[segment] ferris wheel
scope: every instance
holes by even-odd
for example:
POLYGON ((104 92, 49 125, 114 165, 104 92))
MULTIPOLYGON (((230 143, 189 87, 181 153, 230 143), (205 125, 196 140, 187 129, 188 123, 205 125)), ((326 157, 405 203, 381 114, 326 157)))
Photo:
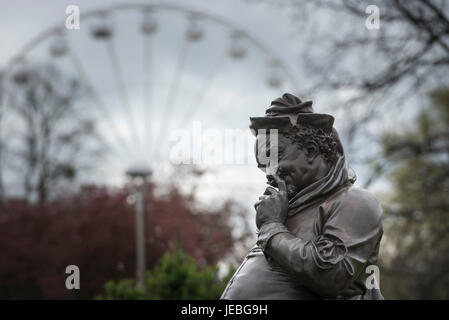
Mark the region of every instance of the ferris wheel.
MULTIPOLYGON (((144 168, 166 162, 168 144, 166 131, 181 126, 187 126, 197 119, 208 124, 243 126, 247 123, 237 123, 231 112, 242 110, 242 106, 248 106, 248 113, 264 109, 256 97, 266 91, 271 98, 284 90, 295 90, 297 86, 293 75, 280 58, 275 55, 263 42, 243 28, 224 18, 199 10, 178 5, 160 4, 124 4, 81 13, 81 30, 69 30, 61 23, 44 31, 28 43, 8 64, 9 80, 19 83, 27 80, 28 72, 28 63, 36 59, 52 61, 69 73, 76 75, 88 90, 88 99, 100 133, 110 150, 110 165, 120 177, 129 168, 134 173, 137 165, 144 168)), ((240 117, 246 121, 248 117, 240 117)))

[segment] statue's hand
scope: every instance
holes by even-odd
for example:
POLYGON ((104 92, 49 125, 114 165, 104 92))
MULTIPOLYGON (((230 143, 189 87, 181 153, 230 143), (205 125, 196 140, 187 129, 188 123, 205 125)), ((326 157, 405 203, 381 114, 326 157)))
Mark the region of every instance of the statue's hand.
POLYGON ((277 222, 284 223, 286 219, 288 210, 288 201, 286 185, 284 181, 279 178, 275 176, 276 181, 279 188, 279 191, 270 186, 266 188, 263 196, 259 197, 259 201, 254 205, 256 210, 256 225, 259 230, 263 225, 268 223, 277 222))

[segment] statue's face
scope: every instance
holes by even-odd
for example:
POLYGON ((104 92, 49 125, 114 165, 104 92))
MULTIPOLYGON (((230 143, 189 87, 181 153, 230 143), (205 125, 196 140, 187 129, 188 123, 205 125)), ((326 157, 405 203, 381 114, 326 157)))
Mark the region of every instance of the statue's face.
MULTIPOLYGON (((323 165, 323 161, 321 161, 321 157, 315 157, 309 154, 299 146, 291 141, 290 139, 282 134, 278 134, 278 163, 277 168, 275 171, 278 176, 285 181, 289 199, 290 199, 305 187, 316 181, 318 169, 323 165)), ((277 186, 273 178, 267 175, 268 183, 276 187, 277 186)), ((273 148, 270 148, 270 153, 274 152, 273 148)))
POLYGON ((301 149, 298 145, 293 143, 287 138, 281 134, 279 135, 278 158, 278 167, 276 174, 285 181, 289 198, 291 198, 298 192, 311 183, 310 175, 312 171, 313 163, 310 162, 305 151, 301 149))

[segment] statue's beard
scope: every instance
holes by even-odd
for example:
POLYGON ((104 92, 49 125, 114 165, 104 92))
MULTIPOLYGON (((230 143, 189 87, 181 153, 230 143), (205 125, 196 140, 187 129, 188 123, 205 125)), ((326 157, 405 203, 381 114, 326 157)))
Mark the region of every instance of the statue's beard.
MULTIPOLYGON (((286 185, 287 190, 287 194, 288 200, 290 200, 299 192, 299 188, 297 186, 289 184, 286 185)), ((278 186, 273 177, 274 176, 267 176, 268 180, 267 183, 272 186, 276 188, 278 188, 278 186)))

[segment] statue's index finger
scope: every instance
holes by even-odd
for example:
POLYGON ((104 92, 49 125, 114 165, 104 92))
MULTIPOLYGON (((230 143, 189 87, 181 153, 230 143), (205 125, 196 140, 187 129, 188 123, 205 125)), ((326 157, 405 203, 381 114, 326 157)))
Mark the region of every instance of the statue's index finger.
POLYGON ((274 177, 280 191, 288 192, 287 191, 287 189, 285 181, 278 176, 276 175, 274 175, 274 177))
POLYGON ((264 194, 265 195, 273 195, 277 193, 277 190, 274 188, 270 186, 268 186, 265 191, 264 194))

